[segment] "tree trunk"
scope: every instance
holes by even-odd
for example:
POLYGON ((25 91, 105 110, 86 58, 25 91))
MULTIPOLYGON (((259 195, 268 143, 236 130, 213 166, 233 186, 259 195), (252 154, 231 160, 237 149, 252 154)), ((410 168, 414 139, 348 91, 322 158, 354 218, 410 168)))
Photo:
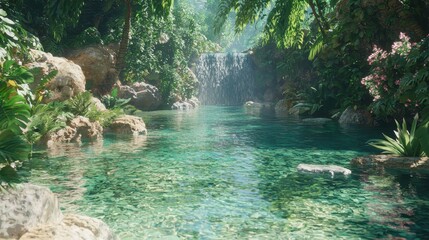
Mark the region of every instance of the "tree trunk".
POLYGON ((121 76, 122 71, 125 65, 125 58, 127 51, 129 40, 130 35, 131 19, 131 1, 129 0, 124 0, 124 2, 126 6, 125 21, 120 44, 119 49, 117 55, 116 64, 115 68, 119 78, 120 75, 121 76))
POLYGON ((311 9, 315 19, 319 27, 321 33, 324 39, 326 38, 326 32, 325 34, 324 28, 320 20, 320 16, 318 14, 314 3, 313 0, 307 0, 307 2, 309 5, 311 9))

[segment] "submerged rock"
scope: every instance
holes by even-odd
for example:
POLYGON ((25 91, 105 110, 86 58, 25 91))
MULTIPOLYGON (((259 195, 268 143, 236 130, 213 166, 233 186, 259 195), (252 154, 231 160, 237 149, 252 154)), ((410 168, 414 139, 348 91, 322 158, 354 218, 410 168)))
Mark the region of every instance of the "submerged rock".
POLYGON ((374 124, 374 120, 370 112, 366 110, 362 109, 355 109, 351 107, 348 107, 341 115, 339 121, 340 124, 347 125, 351 124, 360 125, 367 125, 369 126, 374 124))
POLYGON ((331 120, 333 119, 325 118, 306 118, 302 120, 302 122, 312 124, 325 124, 333 121, 331 120))
POLYGON ((17 239, 32 228, 44 224, 54 224, 61 221, 63 217, 59 207, 59 203, 57 197, 47 188, 29 184, 23 184, 7 191, 0 192, 0 239, 6 238, 17 239))
POLYGON ((34 82, 29 86, 33 88, 38 87, 43 76, 55 70, 58 71, 57 75, 46 84, 47 89, 51 91, 51 96, 46 100, 47 102, 54 101, 64 101, 80 93, 85 91, 86 80, 84 75, 80 66, 67 59, 59 57, 55 57, 51 54, 36 50, 31 50, 30 52, 33 62, 27 63, 25 66, 31 69, 37 68, 41 70, 40 74, 34 76, 34 82))
POLYGON ((110 126, 108 130, 117 134, 129 134, 133 135, 146 134, 147 130, 144 121, 140 117, 129 115, 124 115, 115 119, 110 126))
POLYGON ((39 239, 40 240, 44 239, 48 240, 62 240, 66 239, 71 240, 83 240, 81 239, 90 240, 112 240, 116 238, 112 232, 107 225, 101 220, 85 216, 77 215, 65 215, 63 219, 60 223, 55 224, 45 225, 32 229, 23 235, 20 239, 21 240, 39 239))
POLYGON ((334 165, 325 165, 305 164, 300 164, 297 166, 297 170, 299 171, 317 173, 329 173, 333 176, 336 174, 348 175, 351 174, 351 170, 348 169, 340 166, 334 165))
POLYGON ((158 109, 161 104, 162 104, 162 100, 161 95, 159 91, 155 86, 143 82, 141 83, 135 83, 131 86, 124 85, 119 87, 118 97, 123 98, 129 98, 131 99, 129 103, 138 109, 144 111, 149 111, 158 109))
POLYGON ((429 169, 429 157, 402 157, 390 155, 368 155, 370 156, 358 157, 351 160, 351 164, 360 167, 383 167, 387 168, 406 169, 429 169))

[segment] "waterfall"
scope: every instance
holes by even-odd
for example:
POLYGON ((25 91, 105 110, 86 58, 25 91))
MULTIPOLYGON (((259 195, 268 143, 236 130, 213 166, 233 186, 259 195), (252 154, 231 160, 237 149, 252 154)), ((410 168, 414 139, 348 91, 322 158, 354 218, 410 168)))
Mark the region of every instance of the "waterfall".
POLYGON ((204 54, 200 57, 196 66, 196 76, 200 82, 198 98, 203 105, 241 105, 248 101, 253 99, 255 80, 255 73, 253 65, 249 55, 242 53, 218 53, 214 54, 204 54))

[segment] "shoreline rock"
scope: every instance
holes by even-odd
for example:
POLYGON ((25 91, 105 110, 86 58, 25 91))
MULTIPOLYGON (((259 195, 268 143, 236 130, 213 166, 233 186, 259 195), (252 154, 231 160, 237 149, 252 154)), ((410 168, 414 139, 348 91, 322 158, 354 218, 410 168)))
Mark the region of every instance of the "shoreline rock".
POLYGON ((351 160, 350 164, 354 166, 361 167, 381 167, 399 169, 403 169, 418 170, 422 169, 429 170, 429 157, 404 157, 389 155, 370 155, 368 156, 358 157, 351 160))
POLYGON ((0 193, 0 239, 38 239, 63 240, 61 239, 79 240, 83 239, 88 240, 113 240, 117 239, 106 223, 98 219, 85 216, 70 214, 63 216, 59 206, 58 197, 47 188, 27 183, 16 186, 0 193))

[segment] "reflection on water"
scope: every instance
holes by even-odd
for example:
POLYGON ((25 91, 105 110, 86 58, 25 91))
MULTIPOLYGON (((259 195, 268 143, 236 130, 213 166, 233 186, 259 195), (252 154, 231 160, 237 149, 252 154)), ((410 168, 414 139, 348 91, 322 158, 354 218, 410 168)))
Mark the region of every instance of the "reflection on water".
POLYGON ((373 129, 352 128, 342 129, 335 123, 320 125, 303 124, 299 119, 249 116, 241 108, 221 107, 205 107, 198 110, 186 112, 176 111, 163 111, 147 113, 143 117, 149 129, 148 135, 128 138, 108 136, 100 143, 86 143, 81 148, 70 144, 48 151, 46 155, 32 160, 26 165, 29 175, 27 180, 48 186, 59 194, 62 207, 66 212, 75 211, 102 219, 107 222, 122 239, 341 239, 386 239, 398 237, 409 239, 423 239, 429 235, 429 217, 428 174, 396 172, 366 172, 353 169, 352 176, 332 178, 328 175, 316 175, 297 173, 295 168, 300 163, 335 164, 347 167, 350 159, 358 155, 367 154, 370 149, 365 144, 367 139, 378 137, 379 133, 373 129))

